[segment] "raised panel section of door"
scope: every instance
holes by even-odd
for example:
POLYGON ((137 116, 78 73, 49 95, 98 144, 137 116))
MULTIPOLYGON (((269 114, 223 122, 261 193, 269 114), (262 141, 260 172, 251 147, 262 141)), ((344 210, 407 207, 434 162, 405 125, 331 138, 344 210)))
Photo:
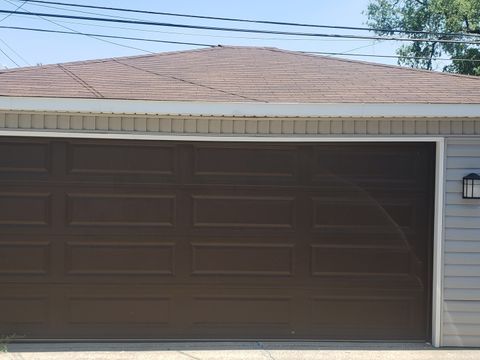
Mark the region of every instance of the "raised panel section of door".
POLYGON ((41 174, 47 174, 50 170, 50 144, 43 142, 30 142, 26 143, 18 141, 8 141, 0 143, 0 173, 4 176, 10 173, 20 173, 26 175, 26 173, 41 174))
POLYGON ((126 275, 130 276, 135 275, 174 275, 174 243, 168 243, 122 242, 105 242, 77 241, 67 243, 66 266, 67 275, 126 275))
POLYGON ((154 176, 155 177, 171 178, 176 173, 175 161, 176 153, 174 145, 167 146, 149 145, 142 143, 129 144, 127 143, 114 143, 99 145, 100 144, 80 142, 68 145, 68 173, 77 176, 81 176, 87 180, 91 177, 98 179, 110 179, 117 181, 124 178, 134 182, 154 176))
POLYGON ((368 246, 332 246, 312 245, 312 275, 319 276, 352 276, 356 277, 361 276, 408 276, 412 270, 411 257, 408 248, 384 248, 368 246))
POLYGON ((211 145, 198 145, 194 147, 193 173, 194 177, 198 182, 205 183, 235 183, 239 184, 258 183, 278 183, 282 184, 296 182, 297 170, 298 165, 297 160, 298 154, 295 147, 285 146, 263 146, 242 144, 242 145, 219 146, 211 145))
POLYGON ((311 164, 312 181, 317 182, 331 183, 346 189, 354 188, 359 184, 372 186, 399 185, 411 185, 416 183, 418 178, 417 171, 424 158, 420 156, 416 145, 402 144, 398 145, 384 144, 370 144, 366 147, 362 144, 324 144, 315 146, 311 164))
POLYGON ((0 282, 4 276, 19 275, 47 275, 50 267, 50 243, 47 241, 33 241, 29 242, 21 241, 0 241, 0 282))
POLYGON ((128 325, 167 325, 170 321, 170 298, 166 297, 146 296, 142 297, 128 296, 103 296, 82 296, 77 297, 73 296, 68 299, 69 317, 69 323, 77 325, 128 325))
POLYGON ((5 192, 7 188, 3 188, 0 194, 0 226, 16 225, 17 226, 47 226, 50 222, 50 194, 46 193, 31 193, 5 192))
POLYGON ((193 224, 196 228, 208 227, 213 228, 244 228, 292 229, 295 225, 294 208, 295 198, 287 196, 253 196, 249 195, 241 196, 217 195, 193 195, 193 211, 194 215, 193 224))
POLYGON ((0 317, 0 329, 6 324, 11 325, 32 325, 45 324, 48 320, 48 299, 42 296, 24 295, 14 295, 2 294, 0 297, 0 317))
POLYGON ((269 244, 253 243, 249 244, 245 243, 241 244, 223 243, 197 243, 192 245, 193 251, 192 275, 237 275, 260 276, 278 276, 293 275, 293 266, 294 260, 293 249, 293 245, 287 244, 269 244))
POLYGON ((68 203, 68 212, 67 221, 69 226, 83 226, 106 227, 122 226, 135 227, 173 227, 175 224, 175 195, 137 194, 96 194, 92 193, 86 194, 76 193, 72 193, 67 195, 68 203))
POLYGON ((255 327, 270 326, 274 325, 279 326, 289 326, 291 319, 291 307, 290 298, 286 297, 260 296, 230 295, 232 296, 196 296, 193 301, 192 306, 194 313, 192 321, 195 326, 202 326, 206 327, 210 326, 225 327, 240 326, 244 327, 251 326, 255 327))

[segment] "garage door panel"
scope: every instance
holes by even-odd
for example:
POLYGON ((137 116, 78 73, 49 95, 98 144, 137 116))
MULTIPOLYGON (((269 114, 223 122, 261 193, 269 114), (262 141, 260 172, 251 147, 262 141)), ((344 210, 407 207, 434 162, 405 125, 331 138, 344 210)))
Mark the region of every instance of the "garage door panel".
POLYGON ((193 148, 193 155, 192 178, 193 183, 212 184, 230 183, 239 184, 272 184, 272 182, 283 184, 295 184, 298 180, 298 175, 297 148, 292 146, 277 146, 235 145, 227 146, 223 145, 219 146, 211 145, 195 145, 193 148))
POLYGON ((27 192, 11 191, 7 188, 2 188, 0 195, 0 229, 10 226, 46 227, 50 225, 51 221, 50 215, 51 211, 51 193, 35 193, 27 192))
POLYGON ((405 248, 396 249, 394 248, 380 248, 345 246, 340 247, 330 246, 312 245, 312 275, 316 276, 333 275, 341 275, 360 276, 364 275, 377 276, 409 276, 412 271, 411 256, 409 249, 405 248))
POLYGON ((175 216, 176 208, 175 195, 138 194, 86 193, 70 193, 66 195, 67 199, 67 226, 114 227, 175 227, 175 216))
POLYGON ((222 243, 217 242, 215 243, 196 243, 192 244, 192 275, 231 276, 239 275, 248 276, 291 276, 294 272, 294 245, 289 244, 233 243, 226 242, 222 243))
POLYGON ((50 261, 50 242, 46 241, 33 241, 29 242, 21 241, 6 241, 2 239, 0 242, 0 282, 5 277, 9 277, 21 275, 28 275, 45 276, 49 274, 51 266, 50 261))
POLYGON ((171 298, 167 297, 146 296, 142 297, 134 296, 108 296, 104 297, 96 296, 68 297, 68 323, 75 325, 81 324, 82 325, 125 325, 133 324, 138 325, 168 325, 170 322, 170 316, 171 298))
POLYGON ((172 276, 175 272, 175 243, 152 243, 136 241, 134 242, 103 242, 81 241, 71 241, 66 243, 66 255, 65 257, 66 275, 117 275, 138 276, 143 275, 172 276))
POLYGON ((312 298, 311 309, 311 315, 312 323, 316 326, 325 326, 350 328, 355 327, 359 329, 364 328, 380 328, 387 329, 391 327, 407 329, 412 328, 415 313, 414 308, 416 299, 402 296, 394 297, 377 296, 325 297, 320 296, 312 298))
POLYGON ((6 294, 0 295, 0 307, 2 310, 0 313, 0 329, 4 328, 10 330, 7 332, 0 332, 6 335, 13 334, 10 328, 13 325, 46 325, 49 320, 48 311, 49 313, 49 301, 47 297, 39 295, 14 295, 6 293, 6 294))
POLYGON ((241 295, 237 296, 213 296, 198 296, 193 299, 191 306, 193 318, 191 319, 193 327, 221 327, 222 329, 230 327, 245 327, 252 328, 270 326, 290 326, 292 315, 291 298, 287 297, 259 296, 250 295, 250 296, 241 295))
POLYGON ((176 163, 176 147, 173 145, 148 145, 136 142, 132 144, 125 142, 120 142, 101 145, 97 143, 85 142, 76 142, 67 145, 67 151, 68 155, 66 164, 67 172, 72 181, 77 181, 80 179, 87 181, 144 182, 146 181, 165 182, 174 182, 178 175, 176 163))
POLYGON ((406 229, 404 229, 400 232, 405 236, 399 236, 399 231, 392 232, 389 228, 385 231, 359 231, 359 229, 335 229, 330 228, 319 231, 312 231, 309 236, 312 245, 317 244, 325 246, 359 246, 391 248, 401 248, 406 246, 405 239, 408 239, 410 244, 412 238, 416 236, 413 232, 406 229))
POLYGON ((193 207, 193 228, 236 228, 249 229, 253 228, 274 229, 293 229, 295 226, 295 218, 294 214, 295 202, 295 198, 288 196, 265 196, 248 194, 231 196, 219 194, 217 195, 192 195, 193 207))
POLYGON ((48 140, 44 141, 40 140, 25 143, 21 141, 10 140, 0 142, 0 176, 4 179, 22 178, 23 179, 27 178, 31 179, 40 178, 44 178, 48 176, 51 170, 50 144, 48 140))
POLYGON ((423 313, 424 302, 421 295, 413 293, 407 293, 387 294, 380 292, 376 294, 365 295, 333 296, 313 296, 310 300, 310 315, 312 331, 319 336, 325 336, 328 328, 331 339, 348 339, 354 334, 361 339, 367 339, 371 336, 389 339, 415 339, 422 336, 421 325, 425 320, 423 313))
POLYGON ((365 198, 357 199, 338 197, 325 197, 312 197, 313 209, 313 228, 318 229, 328 227, 337 227, 341 228, 350 227, 368 227, 374 229, 391 229, 394 231, 402 227, 415 227, 415 202, 411 202, 406 199, 401 200, 397 199, 377 199, 366 196, 365 198))
POLYGON ((422 166, 425 160, 418 148, 422 146, 417 144, 412 145, 406 144, 399 145, 385 144, 369 144, 368 148, 360 144, 323 144, 315 147, 310 166, 313 182, 333 182, 349 188, 352 184, 374 186, 421 186, 425 185, 420 181, 419 172, 424 173, 422 166))

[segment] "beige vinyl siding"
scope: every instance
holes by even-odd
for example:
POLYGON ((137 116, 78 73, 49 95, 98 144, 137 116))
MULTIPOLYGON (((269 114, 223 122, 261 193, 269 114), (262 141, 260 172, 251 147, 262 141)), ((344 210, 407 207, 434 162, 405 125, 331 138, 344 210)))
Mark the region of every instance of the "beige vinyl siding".
POLYGON ((470 200, 462 198, 462 177, 471 172, 480 172, 480 138, 474 139, 447 138, 446 157, 446 178, 444 256, 444 274, 443 285, 444 289, 443 326, 443 346, 480 346, 480 200, 470 200))
POLYGON ((379 136, 417 135, 421 136, 432 135, 437 136, 460 135, 480 135, 480 119, 464 118, 373 118, 369 119, 361 118, 263 118, 209 117, 130 115, 63 113, 50 113, 15 111, 0 112, 0 129, 56 130, 81 132, 85 131, 143 133, 156 134, 218 134, 241 135, 290 135, 294 136, 303 135, 322 135, 326 136, 339 135, 379 136))

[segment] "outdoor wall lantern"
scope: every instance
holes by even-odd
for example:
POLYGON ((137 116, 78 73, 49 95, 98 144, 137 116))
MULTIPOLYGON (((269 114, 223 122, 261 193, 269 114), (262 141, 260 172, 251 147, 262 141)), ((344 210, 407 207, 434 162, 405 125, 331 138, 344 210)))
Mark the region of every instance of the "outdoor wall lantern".
POLYGON ((475 173, 471 173, 463 178, 463 198, 466 199, 480 199, 480 175, 475 173))

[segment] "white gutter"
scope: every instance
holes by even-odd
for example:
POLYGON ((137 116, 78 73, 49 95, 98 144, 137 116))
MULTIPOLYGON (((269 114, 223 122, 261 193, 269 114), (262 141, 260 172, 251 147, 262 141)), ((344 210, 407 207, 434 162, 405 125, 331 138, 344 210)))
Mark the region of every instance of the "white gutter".
POLYGON ((128 100, 98 99, 64 98, 30 97, 12 97, 0 96, 0 110, 60 112, 66 112, 134 114, 177 115, 243 117, 480 117, 480 104, 428 104, 406 103, 254 103, 214 102, 170 101, 128 100))

